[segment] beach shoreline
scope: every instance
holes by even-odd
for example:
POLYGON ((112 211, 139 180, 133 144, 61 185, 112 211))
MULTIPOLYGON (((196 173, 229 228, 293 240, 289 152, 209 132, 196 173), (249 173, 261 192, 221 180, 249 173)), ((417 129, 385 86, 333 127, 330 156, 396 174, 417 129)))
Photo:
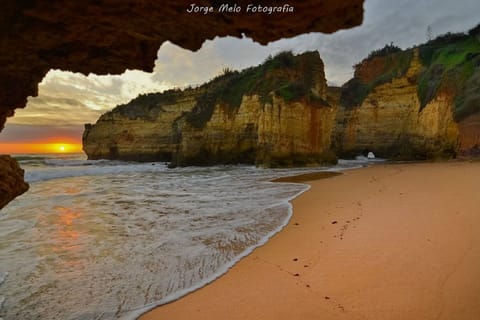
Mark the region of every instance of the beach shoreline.
POLYGON ((480 189, 480 162, 456 162, 437 163, 379 164, 370 167, 346 171, 332 179, 306 181, 312 188, 293 200, 294 213, 289 223, 265 245, 259 247, 214 282, 180 299, 147 312, 138 319, 365 319, 474 319, 480 317, 480 307, 476 301, 480 292, 480 215, 476 214, 480 201, 476 191, 480 189))

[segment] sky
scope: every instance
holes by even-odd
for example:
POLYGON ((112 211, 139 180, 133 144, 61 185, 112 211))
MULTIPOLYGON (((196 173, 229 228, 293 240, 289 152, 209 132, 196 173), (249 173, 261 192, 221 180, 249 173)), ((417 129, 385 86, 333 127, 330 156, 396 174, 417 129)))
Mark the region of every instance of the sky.
POLYGON ((85 123, 95 123, 99 116, 119 104, 126 103, 141 93, 158 92, 171 88, 181 88, 206 82, 222 72, 225 67, 238 70, 262 63, 268 56, 287 50, 298 53, 310 50, 318 50, 324 62, 327 81, 331 85, 341 85, 352 77, 354 64, 360 61, 372 51, 392 42, 403 49, 425 42, 427 38, 427 26, 431 27, 433 37, 448 32, 463 32, 480 23, 480 0, 366 0, 364 6, 364 21, 361 26, 327 35, 318 33, 305 34, 289 39, 284 39, 262 46, 247 38, 217 38, 211 41, 206 41, 198 52, 190 52, 168 42, 164 43, 159 50, 153 73, 147 73, 136 70, 128 70, 122 75, 99 76, 91 74, 87 76, 59 70, 51 70, 39 85, 39 97, 29 97, 26 109, 17 109, 15 117, 8 119, 6 127, 0 134, 0 153, 25 153, 37 144, 48 144, 54 148, 69 144, 68 151, 81 151, 81 137, 85 123))

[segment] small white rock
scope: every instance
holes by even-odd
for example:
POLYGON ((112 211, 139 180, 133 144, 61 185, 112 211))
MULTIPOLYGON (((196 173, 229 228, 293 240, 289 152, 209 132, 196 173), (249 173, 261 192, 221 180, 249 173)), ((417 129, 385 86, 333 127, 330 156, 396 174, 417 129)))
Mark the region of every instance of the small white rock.
POLYGON ((368 152, 367 158, 370 159, 375 159, 375 157, 374 153, 370 151, 371 152, 368 152))

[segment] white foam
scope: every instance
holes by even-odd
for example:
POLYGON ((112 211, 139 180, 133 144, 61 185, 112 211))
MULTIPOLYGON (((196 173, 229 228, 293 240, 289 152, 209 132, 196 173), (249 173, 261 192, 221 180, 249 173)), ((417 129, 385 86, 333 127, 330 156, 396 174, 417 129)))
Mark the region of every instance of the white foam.
POLYGON ((153 165, 150 163, 146 164, 142 163, 130 164, 115 164, 109 163, 109 165, 104 165, 104 162, 100 162, 101 166, 99 163, 94 163, 87 165, 74 166, 66 165, 61 165, 48 168, 35 169, 35 168, 26 169, 25 176, 25 180, 28 182, 36 182, 64 178, 85 176, 108 175, 113 175, 132 172, 163 171, 165 171, 168 167, 164 164, 160 163, 153 165))
MULTIPOLYGON (((286 184, 302 185, 303 189, 294 195, 266 208, 270 208, 282 205, 286 205, 288 209, 288 214, 284 221, 279 226, 262 238, 255 245, 248 248, 228 263, 218 269, 216 273, 209 277, 201 281, 195 285, 176 292, 158 301, 134 309, 119 318, 121 320, 134 320, 138 318, 142 315, 151 310, 162 305, 175 301, 190 293, 202 288, 220 277, 226 273, 236 264, 242 259, 252 253, 257 248, 266 244, 270 238, 282 230, 289 222, 293 215, 293 208, 291 201, 305 192, 310 190, 311 186, 304 183, 280 182, 286 184)), ((327 168, 321 170, 301 169, 293 170, 281 176, 292 176, 303 173, 303 171, 313 172, 338 172, 351 169, 359 168, 365 166, 370 160, 364 161, 364 159, 357 159, 355 160, 340 160, 338 166, 327 168)), ((384 159, 376 159, 378 163, 384 159)), ((272 183, 279 183, 277 182, 269 182, 272 183)))
POLYGON ((270 179, 312 172, 342 170, 360 165, 358 161, 328 168, 277 169, 273 170, 244 166, 193 167, 169 169, 163 164, 114 163, 108 162, 89 165, 51 166, 27 170, 28 177, 34 182, 26 195, 2 210, 0 224, 9 228, 0 228, 0 241, 8 240, 13 245, 0 249, 0 270, 16 270, 3 285, 2 290, 8 292, 9 312, 27 318, 39 316, 49 318, 53 314, 64 317, 94 318, 103 313, 103 318, 116 318, 116 311, 126 319, 132 319, 150 309, 174 300, 213 281, 283 228, 293 216, 290 200, 309 189, 306 184, 270 183, 270 179), (21 293, 50 286, 55 278, 55 291, 48 296, 39 296, 20 307, 21 293), (77 301, 88 295, 96 297, 94 302, 78 305, 77 301), (39 251, 50 251, 51 260, 37 255, 39 251), (64 292, 71 292, 60 307, 54 302, 64 298, 64 292), (36 281, 27 285, 21 279, 35 276, 36 281), (45 182, 49 179, 69 178, 61 181, 45 182), (110 268, 114 263, 118 268, 110 268), (13 259, 1 259, 8 256, 13 259))
POLYGON ((123 315, 118 319, 122 320, 135 320, 143 314, 157 307, 177 300, 184 296, 201 288, 214 281, 230 270, 230 269, 242 259, 252 253, 257 248, 266 244, 270 238, 281 231, 289 222, 293 215, 293 207, 291 204, 292 200, 310 189, 310 185, 299 183, 293 183, 303 186, 303 190, 273 206, 287 205, 288 209, 288 215, 280 225, 262 238, 260 240, 257 244, 248 248, 228 263, 218 269, 216 273, 193 286, 176 292, 168 296, 163 299, 132 310, 127 314, 123 315))
POLYGON ((3 283, 8 275, 8 272, 0 272, 0 285, 3 283))

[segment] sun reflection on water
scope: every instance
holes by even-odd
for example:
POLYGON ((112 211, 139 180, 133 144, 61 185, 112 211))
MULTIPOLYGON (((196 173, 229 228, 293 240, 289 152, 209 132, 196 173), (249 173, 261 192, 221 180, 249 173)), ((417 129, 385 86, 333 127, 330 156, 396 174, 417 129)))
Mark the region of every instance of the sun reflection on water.
POLYGON ((81 253, 84 249, 83 239, 85 238, 86 234, 82 231, 79 223, 83 215, 79 209, 66 207, 55 207, 54 210, 55 214, 52 215, 53 220, 54 231, 52 234, 50 251, 55 255, 55 267, 61 269, 83 268, 84 266, 83 259, 81 259, 81 253))

